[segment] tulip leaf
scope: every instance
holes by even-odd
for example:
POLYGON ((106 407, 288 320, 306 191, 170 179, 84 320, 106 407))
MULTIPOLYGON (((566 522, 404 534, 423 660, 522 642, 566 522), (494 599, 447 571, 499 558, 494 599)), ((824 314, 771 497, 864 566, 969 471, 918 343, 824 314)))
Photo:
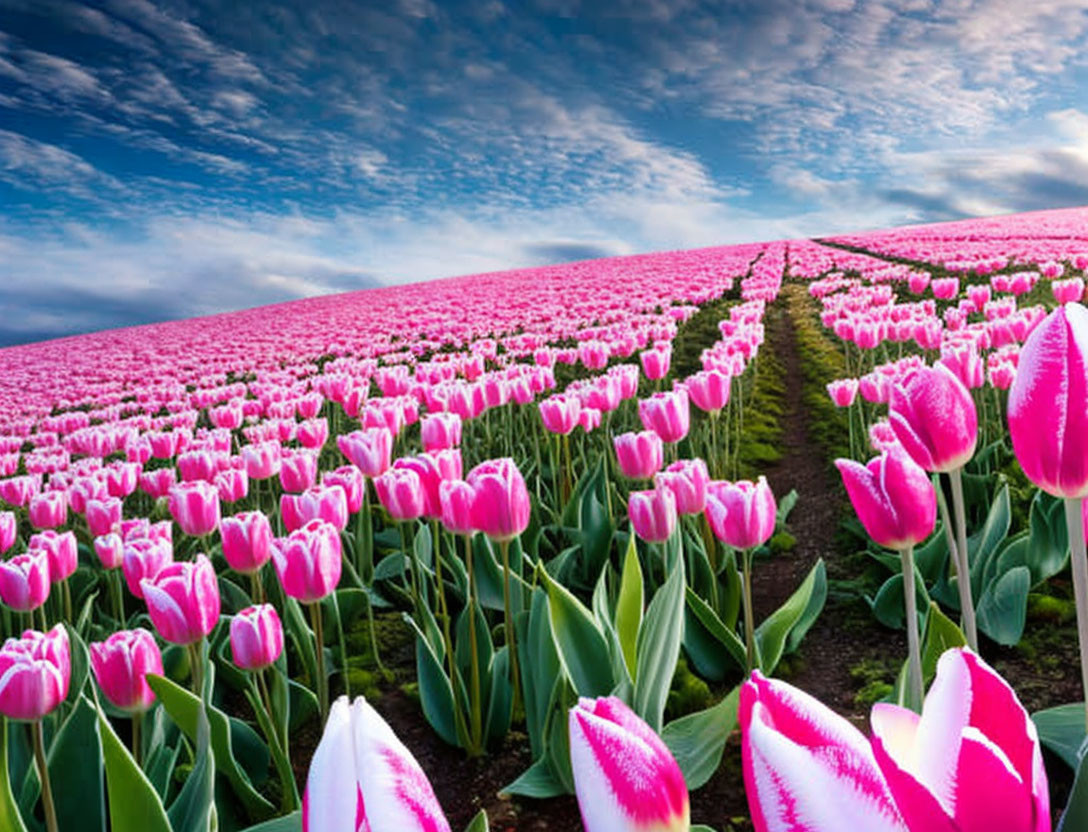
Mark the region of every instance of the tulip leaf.
MULTIPOLYGON (((215 768, 225 776, 251 818, 260 819, 274 813, 274 808, 253 786, 248 776, 236 760, 233 752, 230 721, 222 711, 210 705, 206 708, 210 729, 210 742, 214 757, 215 768)), ((190 692, 165 677, 148 674, 147 679, 149 686, 153 689, 163 706, 180 728, 192 742, 198 742, 198 729, 203 706, 201 700, 190 692)))
POLYGON ((667 698, 675 671, 683 633, 685 586, 683 559, 679 558, 665 583, 653 597, 637 636, 637 675, 635 679, 633 704, 635 712, 645 720, 655 732, 660 732, 667 698))
POLYGON ((1008 483, 1003 481, 990 507, 983 527, 974 535, 968 538, 967 545, 973 596, 977 596, 982 591, 982 579, 990 559, 995 556, 1002 542, 1008 534, 1011 522, 1011 510, 1008 483))
POLYGON ((13 795, 11 787, 11 780, 8 767, 8 722, 7 718, 0 716, 0 829, 9 830, 13 832, 26 832, 26 828, 23 822, 13 795))
MULTIPOLYGON (((756 627, 755 636, 757 644, 761 670, 767 674, 772 674, 785 649, 787 638, 791 630, 799 623, 808 610, 817 586, 821 588, 826 598, 826 570, 822 559, 819 559, 800 586, 779 608, 756 627)), ((819 604, 813 619, 819 612, 823 605, 823 598, 818 598, 819 604)))
POLYGON ((160 798, 152 785, 115 733, 106 717, 99 711, 98 720, 109 801, 110 825, 111 832, 172 832, 170 821, 160 798))
POLYGON ((1086 738, 1084 701, 1058 706, 1035 712, 1032 717, 1038 731, 1040 742, 1064 761, 1075 772, 1079 764, 1079 752, 1086 738))
POLYGON ((1031 505, 1030 520, 1030 532, 1027 556, 1025 564, 1031 569, 1033 587, 1064 569, 1070 554, 1067 525, 1065 520, 1063 500, 1050 495, 1040 489, 1036 493, 1031 505))
POLYGON ((270 820, 248 828, 243 832, 301 832, 302 828, 302 816, 301 811, 296 811, 291 814, 270 820))
MULTIPOLYGON (((490 690, 485 692, 486 697, 485 744, 492 744, 503 737, 508 733, 512 719, 513 689, 510 679, 509 647, 505 646, 495 653, 490 669, 490 690)), ((470 709, 466 706, 466 713, 470 709)))
MULTIPOLYGON (((485 535, 479 534, 473 538, 473 569, 476 578, 479 602, 484 608, 499 612, 504 612, 504 597, 503 592, 504 576, 502 567, 493 549, 490 541, 485 535)), ((519 541, 516 539, 511 542, 509 555, 511 570, 510 582, 512 611, 516 613, 521 610, 522 599, 530 588, 521 577, 517 567, 523 557, 519 541)))
POLYGON ((624 561, 619 593, 617 600, 614 624, 627 669, 632 679, 637 678, 637 639, 643 616, 643 580, 634 535, 630 535, 629 541, 624 561))
POLYGON ((1019 566, 1012 569, 988 586, 977 603, 978 628, 996 642, 1003 645, 1010 646, 1017 644, 1022 636, 1026 620, 1027 602, 1031 584, 1030 570, 1025 566, 1019 566))
POLYGON ((930 602, 924 641, 921 651, 921 660, 924 680, 927 685, 935 675, 939 659, 947 650, 966 646, 967 642, 964 633, 949 617, 944 614, 935 602, 930 602))
POLYGON ((514 795, 537 799, 544 799, 558 796, 564 794, 566 790, 555 775, 547 757, 542 757, 535 762, 511 783, 502 788, 499 793, 500 796, 514 795))
POLYGON ((1084 754, 1081 758, 1077 767, 1077 772, 1066 809, 1062 817, 1058 832, 1077 832, 1088 828, 1088 754, 1084 754))
MULTIPOLYGON (((883 624, 892 629, 902 629, 905 621, 905 604, 902 573, 889 578, 881 587, 874 599, 866 598, 876 618, 883 624)), ((928 610, 930 602, 924 583, 918 575, 916 570, 916 601, 918 610, 928 610)))
POLYGON ((661 732, 662 739, 672 753, 681 769, 689 790, 693 791, 702 787, 718 769, 726 742, 736 726, 739 694, 739 688, 734 688, 721 702, 704 710, 684 716, 667 724, 661 732))
POLYGON ((537 587, 533 592, 529 611, 517 616, 518 643, 526 724, 534 759, 539 759, 544 752, 545 730, 549 704, 552 700, 555 688, 563 683, 559 677, 561 667, 551 628, 551 621, 548 610, 548 596, 544 589, 537 587))
POLYGON ((213 832, 217 829, 214 786, 215 770, 214 759, 209 747, 211 730, 206 710, 202 707, 197 714, 197 743, 194 765, 181 790, 168 811, 168 815, 173 832, 213 832))
POLYGON ((747 658, 746 647, 734 631, 724 625, 712 608, 701 598, 689 588, 686 592, 687 607, 703 627, 724 646, 740 668, 747 668, 747 658))
POLYGON ((559 661, 579 696, 607 696, 616 684, 611 671, 611 659, 606 640, 589 610, 568 590, 549 576, 542 568, 539 572, 548 594, 551 629, 559 661))
POLYGON ((466 828, 464 832, 489 832, 489 823, 487 814, 485 810, 481 809, 466 828))
POLYGON ((827 587, 826 566, 820 558, 809 574, 815 576, 811 594, 809 594, 808 602, 798 619, 788 633, 784 652, 791 653, 798 649, 804 637, 820 615, 826 602, 828 588, 827 587))
POLYGON ((451 745, 461 746, 456 728, 454 695, 451 682, 440 659, 426 636, 411 616, 405 613, 404 619, 416 633, 416 668, 421 705, 426 719, 443 740, 451 745))
POLYGON ((713 636, 692 611, 690 604, 685 607, 685 618, 683 647, 689 662, 697 675, 709 681, 720 682, 725 678, 726 673, 737 665, 734 657, 727 651, 723 650, 721 642, 713 636))
POLYGON ((106 807, 104 803, 104 773, 96 710, 85 697, 81 697, 53 740, 49 749, 47 763, 54 789, 54 801, 60 829, 106 830, 106 807))

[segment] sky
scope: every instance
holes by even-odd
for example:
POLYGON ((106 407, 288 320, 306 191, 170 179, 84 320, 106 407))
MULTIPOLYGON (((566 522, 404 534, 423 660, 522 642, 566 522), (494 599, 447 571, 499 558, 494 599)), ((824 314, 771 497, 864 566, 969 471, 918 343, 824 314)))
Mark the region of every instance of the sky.
POLYGON ((0 0, 0 346, 117 326, 206 314, 318 294, 447 276, 620 254, 841 232, 970 216, 1088 204, 1088 0, 757 0, 715 3, 692 0, 564 0, 217 2, 206 0, 0 0))

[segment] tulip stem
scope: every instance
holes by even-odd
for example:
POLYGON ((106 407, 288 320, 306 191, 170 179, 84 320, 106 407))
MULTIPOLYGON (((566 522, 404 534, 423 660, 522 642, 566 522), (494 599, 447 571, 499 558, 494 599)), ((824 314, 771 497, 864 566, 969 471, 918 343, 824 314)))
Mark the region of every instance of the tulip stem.
POLYGON ((752 548, 745 548, 742 553, 745 636, 746 648, 747 670, 749 674, 755 669, 757 664, 754 631, 754 612, 752 606, 752 595, 751 572, 752 548))
POLYGON ((516 713, 520 702, 520 680, 515 631, 510 598, 511 593, 510 580, 511 571, 509 565, 509 540, 505 540, 500 543, 504 575, 503 589, 505 618, 504 623, 504 631, 506 643, 509 647, 513 690, 512 712, 516 713))
POLYGON ((58 825, 44 747, 44 741, 42 721, 38 720, 33 723, 31 730, 33 741, 34 755, 40 778, 41 788, 41 797, 46 824, 47 832, 58 832, 58 825))
POLYGON ((143 712, 134 712, 131 717, 132 739, 132 747, 133 757, 136 763, 137 767, 142 767, 142 754, 141 729, 143 716, 143 712))
POLYGON ((975 609, 972 596, 970 566, 968 554, 965 509, 965 503, 962 484, 961 468, 956 468, 949 472, 952 489, 953 506, 955 514, 957 541, 957 566, 959 591, 963 626, 968 645, 974 651, 978 652, 978 640, 975 609))
POLYGON ((1075 595, 1082 678, 1086 701, 1085 705, 1086 711, 1085 720, 1088 727, 1088 555, 1086 549, 1084 526, 1082 511, 1083 498, 1065 498, 1065 512, 1071 551, 1071 565, 1075 595))
POLYGON ((474 756, 480 754, 483 749, 481 691, 477 633, 476 626, 477 594, 476 579, 474 571, 472 539, 471 535, 465 535, 465 561, 469 579, 469 599, 468 603, 471 677, 470 682, 470 741, 469 755, 474 756))
POLYGON ((277 774, 281 782, 282 793, 281 806, 286 811, 292 811, 299 803, 297 787, 287 753, 285 738, 281 738, 273 716, 266 686, 263 681, 263 670, 256 673, 256 685, 251 681, 251 688, 246 692, 258 723, 266 737, 277 774))
POLYGON ((915 711, 920 711, 924 697, 924 686, 921 663, 914 569, 913 546, 908 546, 901 550, 908 647, 908 707, 915 711))
POLYGON ((309 604, 315 636, 316 650, 316 683, 322 722, 323 725, 328 715, 328 691, 327 678, 325 673, 324 652, 324 633, 322 613, 319 601, 309 604))
POLYGON ((253 600, 255 604, 262 604, 266 602, 263 584, 260 574, 260 568, 250 574, 251 582, 251 588, 253 600))
POLYGON ((199 698, 203 700, 203 674, 201 641, 190 643, 187 647, 189 654, 191 666, 191 680, 194 694, 199 698))

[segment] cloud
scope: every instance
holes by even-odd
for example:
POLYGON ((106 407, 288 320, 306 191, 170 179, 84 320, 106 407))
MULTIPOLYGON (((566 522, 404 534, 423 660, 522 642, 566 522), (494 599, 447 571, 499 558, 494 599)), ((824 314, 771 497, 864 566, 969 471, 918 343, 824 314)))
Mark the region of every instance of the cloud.
POLYGON ((95 199, 95 190, 102 188, 115 192, 122 192, 126 190, 121 182, 97 169, 83 158, 58 146, 37 140, 0 128, 0 180, 18 189, 29 190, 59 191, 84 199, 95 199))

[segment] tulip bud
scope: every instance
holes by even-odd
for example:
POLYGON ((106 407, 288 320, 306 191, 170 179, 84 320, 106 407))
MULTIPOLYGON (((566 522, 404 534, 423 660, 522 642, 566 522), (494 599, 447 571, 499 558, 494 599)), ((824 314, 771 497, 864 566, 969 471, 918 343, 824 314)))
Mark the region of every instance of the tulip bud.
POLYGON ((974 454, 978 434, 976 409, 970 393, 951 370, 942 363, 933 368, 926 367, 912 372, 903 381, 892 388, 889 400, 889 421, 900 444, 916 463, 929 472, 948 472, 963 466, 974 454))
POLYGON ((664 472, 660 472, 654 477, 655 486, 668 488, 674 495, 678 515, 691 515, 703 513, 706 505, 710 476, 705 462, 701 459, 680 460, 669 465, 664 472))
POLYGON ((118 528, 122 517, 122 501, 118 498, 109 498, 104 500, 90 499, 86 505, 85 517, 89 529, 92 536, 106 535, 118 528))
POLYGON ((219 494, 214 485, 202 480, 179 483, 169 490, 169 509, 172 516, 184 533, 193 536, 204 536, 215 530, 219 523, 220 517, 219 494))
POLYGON ((271 665, 276 662, 282 652, 284 644, 284 635, 282 625, 275 608, 268 603, 244 608, 231 619, 230 632, 230 640, 233 663, 241 669, 255 671, 271 665))
POLYGON ((0 512, 0 556, 12 548, 17 538, 18 523, 14 512, 0 512))
POLYGON ((184 645, 194 643, 210 634, 218 621, 220 610, 220 597, 216 575, 207 555, 199 554, 194 562, 177 562, 166 565, 153 579, 144 578, 140 583, 152 622, 161 636, 172 643, 184 645))
POLYGON ((462 437, 462 420, 457 414, 445 412, 437 412, 426 415, 421 422, 421 438, 424 451, 429 452, 452 448, 460 445, 462 437))
POLYGON ((543 425, 548 432, 564 435, 571 433, 578 424, 578 416, 581 409, 581 403, 576 397, 563 395, 555 395, 541 401, 538 406, 543 425))
POLYGON ((32 496, 29 501, 29 517, 31 525, 37 529, 53 529, 64 525, 67 521, 68 498, 63 491, 47 491, 32 496))
POLYGON ((639 538, 649 543, 663 543, 670 538, 677 524, 676 500, 671 490, 663 486, 654 489, 631 492, 628 499, 628 512, 632 529, 639 538))
POLYGON ((362 506, 366 481, 359 469, 352 465, 345 465, 331 471, 327 471, 322 474, 321 482, 324 487, 338 485, 344 490, 347 504, 347 510, 351 515, 359 512, 362 506))
POLYGON ((67 697, 71 672, 69 639, 64 625, 59 624, 46 633, 27 629, 19 639, 9 638, 0 649, 0 714, 10 719, 21 721, 37 721, 51 712, 67 697))
POLYGON ((636 480, 650 479, 663 466, 664 452, 662 439, 657 433, 648 430, 636 433, 629 432, 614 437, 613 442, 619 468, 624 477, 636 480))
POLYGON ((476 530, 472 523, 472 505, 474 497, 474 492, 472 488, 465 480, 443 480, 439 490, 442 513, 441 520, 446 529, 454 534, 463 535, 472 535, 476 530))
POLYGON ((871 460, 865 465, 846 459, 838 459, 835 463, 842 476, 845 487, 860 521, 872 539, 879 545, 898 550, 915 545, 927 538, 934 528, 936 513, 936 494, 931 481, 924 471, 902 449, 892 449, 871 460))
POLYGON ((122 570, 128 589, 135 597, 143 599, 142 580, 155 578, 162 569, 173 561, 173 550, 171 544, 165 541, 149 538, 143 538, 125 542, 122 559, 122 570))
POLYGON ((63 581, 72 575, 78 567, 78 547, 74 532, 58 533, 52 530, 48 530, 32 535, 28 542, 28 550, 40 550, 47 553, 51 582, 63 581))
POLYGON ((740 549, 755 548, 769 540, 775 529, 777 514, 776 501, 765 477, 761 476, 756 483, 746 480, 733 483, 721 481, 709 483, 705 515, 716 538, 730 546, 740 549))
POLYGON ((639 400, 639 415, 645 429, 654 431, 667 443, 675 443, 684 438, 688 433, 690 421, 690 414, 688 394, 685 390, 679 389, 675 391, 656 393, 648 399, 639 400))
POLYGON ((273 536, 271 526, 266 515, 259 511, 250 511, 223 518, 220 528, 223 555, 231 569, 242 574, 250 574, 260 570, 271 556, 271 549, 273 536))
POLYGON ((504 458, 482 462, 472 469, 466 478, 474 493, 472 508, 472 525, 496 542, 508 541, 521 534, 528 526, 531 513, 530 497, 524 480, 513 459, 504 458))
POLYGON ((387 427, 377 427, 345 434, 337 437, 338 448, 366 477, 375 478, 381 475, 390 467, 392 454, 393 434, 387 427))
POLYGON ((93 542, 94 549, 97 556, 105 569, 109 570, 121 567, 123 560, 124 543, 120 534, 115 532, 96 537, 93 542))
POLYGON ((108 700, 117 708, 130 713, 141 713, 149 709, 154 702, 156 696, 146 681, 146 674, 162 675, 164 671, 161 652, 151 633, 143 628, 112 633, 104 642, 92 642, 89 646, 91 665, 96 680, 108 700))
POLYGON ((831 382, 827 384, 827 390, 829 395, 836 407, 844 408, 852 405, 856 397, 859 387, 859 383, 857 379, 839 379, 831 382))
POLYGON ((14 557, 6 561, 0 561, 0 601, 17 612, 29 612, 41 606, 49 595, 51 584, 49 573, 49 562, 47 553, 40 550, 32 550, 14 557))
POLYGON ((230 503, 238 502, 246 497, 248 493, 248 476, 244 469, 232 468, 215 474, 214 483, 221 502, 230 503))
POLYGON ((730 397, 732 376, 719 370, 712 369, 702 371, 687 378, 685 386, 692 404, 705 412, 712 413, 717 413, 728 404, 730 397))
POLYGON ((417 519, 423 515, 426 504, 426 498, 421 477, 417 471, 404 468, 394 468, 375 478, 374 485, 379 501, 394 520, 398 522, 417 519))
POLYGON ((311 487, 316 483, 318 458, 316 454, 304 451, 284 454, 279 474, 281 486, 285 492, 294 493, 300 493, 311 487))
POLYGON ((339 583, 342 568, 340 535, 335 526, 316 518, 286 537, 275 539, 272 548, 272 559, 277 575, 286 594, 304 603, 320 601, 331 593, 339 583))

